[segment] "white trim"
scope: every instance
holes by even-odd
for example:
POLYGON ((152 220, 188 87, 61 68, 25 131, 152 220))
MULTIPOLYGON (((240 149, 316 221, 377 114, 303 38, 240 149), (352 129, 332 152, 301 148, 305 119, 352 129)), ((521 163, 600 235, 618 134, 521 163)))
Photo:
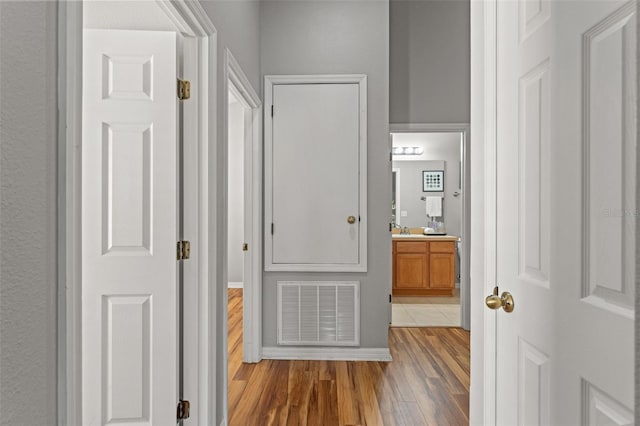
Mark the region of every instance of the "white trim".
POLYGON ((227 420, 226 415, 222 420, 220 424, 220 426, 227 426, 227 420))
MULTIPOLYGON (((250 109, 249 116, 245 118, 244 167, 244 188, 245 210, 244 228, 249 230, 244 237, 249 249, 245 254, 245 262, 249 262, 250 275, 243 289, 243 362, 259 362, 262 358, 261 352, 262 342, 262 234, 262 166, 263 162, 262 139, 262 104, 257 94, 231 51, 227 48, 224 55, 223 76, 223 103, 225 107, 223 114, 224 166, 223 173, 226 183, 228 174, 228 106, 228 91, 232 90, 241 104, 246 108, 250 109)), ((225 302, 223 317, 225 321, 224 329, 225 337, 228 329, 226 322, 228 306, 225 302)), ((226 215, 228 202, 225 193, 224 202, 225 208, 224 229, 227 230, 227 219, 226 215)), ((222 254, 226 277, 227 251, 222 254)))
POLYGON ((467 123, 395 123, 390 125, 390 133, 409 133, 416 132, 420 133, 425 132, 465 132, 468 134, 470 125, 467 123))
POLYGON ((83 2, 61 2, 58 6, 58 108, 59 112, 58 137, 58 181, 57 185, 58 199, 58 378, 58 425, 81 424, 81 353, 81 299, 80 276, 81 225, 80 216, 81 194, 80 180, 81 172, 82 63, 83 2))
POLYGON ((228 282, 228 288, 231 289, 243 289, 243 282, 228 282))
POLYGON ((471 309, 470 296, 471 289, 470 282, 470 247, 471 233, 470 226, 471 214, 470 161, 471 143, 469 134, 471 126, 467 123, 401 123, 390 125, 390 132, 392 135, 396 133, 462 133, 462 162, 463 166, 462 175, 462 187, 461 191, 463 216, 464 219, 461 225, 461 237, 463 244, 463 256, 461 256, 460 268, 461 272, 460 286, 461 296, 461 325, 466 330, 470 330, 471 326, 471 318, 470 313, 471 309))
POLYGON ((289 360, 317 360, 340 361, 365 361, 388 362, 392 361, 390 350, 387 348, 357 348, 335 347, 310 348, 308 347, 287 347, 269 346, 262 349, 264 359, 289 360))
MULTIPOLYGON (((80 232, 80 195, 82 91, 82 37, 83 31, 82 2, 61 2, 59 8, 59 105, 60 109, 58 153, 59 179, 58 189, 59 205, 59 303, 58 370, 59 374, 58 421, 60 425, 81 423, 82 396, 81 381, 81 286, 80 273, 81 255, 80 232)), ((172 20, 180 32, 197 38, 198 64, 198 78, 194 85, 198 106, 198 175, 197 237, 198 245, 192 255, 192 263, 197 270, 197 296, 198 304, 195 315, 198 324, 192 324, 197 334, 197 347, 190 351, 190 359, 185 361, 197 366, 197 384, 193 384, 189 398, 195 406, 190 418, 200 424, 212 424, 216 416, 216 326, 216 292, 208 290, 216 287, 217 263, 205 259, 215 259, 216 229, 216 189, 215 173, 209 172, 209 165, 216 165, 215 145, 217 138, 216 124, 217 58, 217 32, 200 3, 184 0, 156 0, 172 20)), ((185 382, 185 391, 191 387, 185 382)))
POLYGON ((359 145, 359 214, 360 218, 359 229, 359 262, 355 264, 279 264, 273 262, 272 236, 265 225, 264 232, 265 262, 264 270, 268 272, 275 271, 303 272, 367 272, 367 182, 367 76, 363 74, 347 74, 343 75, 268 75, 264 76, 264 103, 268 107, 264 109, 265 171, 265 196, 264 223, 269 224, 273 222, 272 189, 273 191, 272 170, 273 159, 272 154, 272 118, 270 112, 270 107, 273 101, 273 86, 284 84, 327 84, 354 83, 359 85, 360 106, 359 129, 360 140, 359 145))
POLYGON ((471 125, 474 135, 472 179, 473 196, 472 201, 472 223, 471 276, 474 282, 471 286, 471 295, 474 301, 471 310, 473 331, 471 341, 470 425, 496 425, 496 366, 497 320, 496 313, 487 309, 484 305, 484 297, 491 292, 496 282, 496 191, 497 177, 496 173, 497 101, 497 0, 488 0, 481 2, 471 1, 471 125))

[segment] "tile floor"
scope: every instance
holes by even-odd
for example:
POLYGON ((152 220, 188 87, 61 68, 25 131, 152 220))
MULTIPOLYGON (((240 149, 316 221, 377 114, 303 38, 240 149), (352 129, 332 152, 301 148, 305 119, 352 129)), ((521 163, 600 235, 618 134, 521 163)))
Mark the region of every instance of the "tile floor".
POLYGON ((451 297, 394 297, 392 307, 392 327, 441 327, 443 326, 460 327, 460 305, 459 294, 457 291, 455 296, 451 297))

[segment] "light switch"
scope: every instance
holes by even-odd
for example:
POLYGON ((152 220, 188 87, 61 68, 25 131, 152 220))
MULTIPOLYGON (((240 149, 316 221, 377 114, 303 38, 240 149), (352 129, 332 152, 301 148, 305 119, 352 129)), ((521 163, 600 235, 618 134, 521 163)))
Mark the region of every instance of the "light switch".
POLYGON ((406 217, 408 216, 407 211, 403 210, 400 215, 402 217, 406 217))

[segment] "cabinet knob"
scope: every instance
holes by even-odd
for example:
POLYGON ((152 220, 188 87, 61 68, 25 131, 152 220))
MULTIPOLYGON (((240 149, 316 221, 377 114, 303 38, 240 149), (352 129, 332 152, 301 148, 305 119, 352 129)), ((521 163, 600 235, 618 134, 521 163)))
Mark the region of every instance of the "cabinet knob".
POLYGON ((356 217, 354 216, 350 216, 347 218, 347 222, 350 224, 354 224, 356 221, 356 217))

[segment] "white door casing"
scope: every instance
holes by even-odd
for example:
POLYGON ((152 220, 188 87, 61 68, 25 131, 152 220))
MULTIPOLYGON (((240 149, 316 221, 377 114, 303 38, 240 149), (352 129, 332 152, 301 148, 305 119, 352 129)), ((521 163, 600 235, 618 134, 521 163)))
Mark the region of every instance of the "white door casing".
POLYGON ((266 176, 265 219, 265 270, 273 271, 366 271, 366 76, 266 76, 265 81, 265 101, 268 107, 265 113, 265 154, 266 176), (314 238, 299 238, 305 232, 313 232, 314 238))
POLYGON ((108 30, 84 30, 83 58, 82 233, 82 346, 83 424, 133 423, 150 424, 173 423, 176 414, 178 367, 178 298, 176 249, 178 216, 176 94, 176 34, 171 32, 108 30))
MULTIPOLYGON (((224 81, 244 108, 244 128, 243 153, 244 175, 244 221, 243 226, 245 242, 248 246, 248 250, 244 252, 243 267, 243 331, 242 346, 243 362, 259 362, 262 358, 262 330, 261 326, 262 310, 262 191, 262 168, 263 160, 262 137, 262 103, 242 69, 230 50, 226 48, 224 66, 224 81)), ((226 138, 228 141, 228 129, 225 125, 226 138)), ((227 319, 226 313, 222 318, 227 319)), ((226 348, 223 353, 228 354, 226 348)), ((225 175, 229 176, 227 169, 225 175)), ((225 313, 227 305, 225 302, 225 313)))
POLYGON ((496 225, 497 285, 513 294, 515 305, 514 313, 497 312, 496 424, 607 424, 624 425, 633 423, 633 323, 635 236, 633 214, 636 210, 636 136, 635 2, 618 1, 551 2, 547 1, 497 1, 496 225))

